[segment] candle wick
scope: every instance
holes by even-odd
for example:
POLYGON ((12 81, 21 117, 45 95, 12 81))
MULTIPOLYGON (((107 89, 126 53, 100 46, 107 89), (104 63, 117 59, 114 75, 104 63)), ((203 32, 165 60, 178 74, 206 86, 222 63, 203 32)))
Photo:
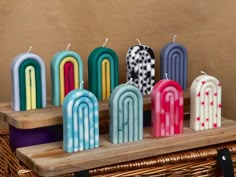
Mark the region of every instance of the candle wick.
POLYGON ((69 48, 71 44, 71 43, 69 43, 66 49, 67 52, 69 48))
POLYGON ((207 75, 206 72, 202 71, 199 72, 202 74, 207 75))
POLYGON ((106 36, 106 39, 103 45, 104 48, 107 42, 108 42, 108 38, 106 36))
POLYGON ((128 84, 132 83, 133 78, 129 78, 131 79, 127 82, 125 83, 128 84))
POLYGON ((135 39, 138 41, 139 45, 142 45, 139 39, 135 39))
POLYGON ((177 42, 176 41, 177 36, 176 33, 173 37, 173 43, 177 42))
POLYGON ((165 76, 167 80, 169 80, 168 77, 168 73, 165 73, 165 76))
POLYGON ((83 80, 80 84, 80 88, 81 90, 84 83, 84 81, 83 80))
POLYGON ((27 52, 28 53, 31 51, 32 47, 33 46, 30 46, 27 52))

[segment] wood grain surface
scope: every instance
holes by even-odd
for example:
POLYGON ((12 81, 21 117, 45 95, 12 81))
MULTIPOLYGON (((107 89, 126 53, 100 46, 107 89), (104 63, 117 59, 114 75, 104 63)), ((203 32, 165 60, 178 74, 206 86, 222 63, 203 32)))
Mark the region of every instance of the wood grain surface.
POLYGON ((182 134, 169 137, 159 138, 153 138, 150 134, 150 128, 145 128, 144 133, 144 140, 130 143, 115 145, 109 143, 107 134, 100 136, 100 147, 98 148, 80 152, 72 153, 67 153, 62 150, 62 142, 58 142, 27 147, 17 149, 16 153, 17 157, 31 169, 41 176, 53 176, 89 169, 110 165, 133 160, 180 151, 200 147, 232 141, 236 140, 236 123, 235 121, 223 118, 222 127, 220 128, 202 131, 197 132, 189 128, 189 122, 187 119, 185 123, 184 133, 182 134))

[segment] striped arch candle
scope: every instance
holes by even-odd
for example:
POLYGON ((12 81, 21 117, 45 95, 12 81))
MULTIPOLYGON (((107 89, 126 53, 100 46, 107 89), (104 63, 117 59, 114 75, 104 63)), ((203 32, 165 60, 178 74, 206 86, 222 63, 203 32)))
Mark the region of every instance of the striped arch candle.
POLYGON ((89 90, 96 95, 96 96, 99 101, 104 100, 108 100, 111 92, 118 85, 119 79, 119 70, 118 57, 117 55, 112 49, 104 47, 98 47, 93 50, 89 56, 88 61, 88 70, 89 90))
POLYGON ((148 46, 144 45, 142 45, 138 39, 137 40, 139 41, 139 45, 132 46, 128 51, 126 57, 126 66, 127 72, 126 76, 128 81, 132 78, 133 80, 132 85, 136 86, 140 90, 143 95, 149 95, 155 83, 155 58, 153 50, 148 46))
POLYGON ((116 144, 124 143, 134 141, 142 140, 143 138, 143 98, 141 93, 138 88, 129 84, 121 84, 114 89, 110 97, 109 102, 110 126, 109 137, 111 143, 116 144))
POLYGON ((42 108, 46 107, 46 86, 45 65, 42 59, 37 55, 27 52, 29 53, 23 53, 16 56, 13 61, 11 65, 12 95, 12 109, 16 111, 31 110, 31 109, 42 108))
POLYGON ((195 130, 201 130, 210 129, 214 128, 221 127, 221 106, 222 108, 221 97, 222 88, 221 84, 217 78, 204 74, 205 75, 201 75, 194 79, 191 86, 190 91, 190 117, 191 115, 190 122, 190 128, 194 129, 195 130))
POLYGON ((154 137, 167 136, 171 136, 175 134, 178 134, 183 132, 183 91, 181 87, 176 81, 172 80, 161 80, 157 83, 156 83, 153 89, 151 94, 152 106, 152 134, 154 137))
POLYGON ((79 84, 83 79, 83 63, 81 57, 76 53, 75 52, 66 50, 67 51, 61 51, 55 54, 51 61, 50 65, 51 75, 51 92, 52 98, 51 100, 53 105, 58 106, 62 104, 65 96, 72 90, 77 89, 79 88, 79 84))
POLYGON ((98 115, 99 115, 98 103, 97 99, 94 94, 86 90, 82 89, 72 90, 69 94, 67 94, 64 100, 62 108, 63 110, 63 149, 67 152, 74 152, 86 150, 98 147, 99 145, 99 119, 98 115))
POLYGON ((174 38, 173 42, 169 43, 165 46, 162 48, 160 58, 160 75, 161 79, 164 79, 165 77, 165 73, 168 73, 169 80, 170 79, 174 80, 179 83, 184 90, 188 89, 187 88, 187 84, 188 66, 188 61, 187 50, 184 46, 180 44, 175 42, 175 37, 177 36, 174 36, 174 38))

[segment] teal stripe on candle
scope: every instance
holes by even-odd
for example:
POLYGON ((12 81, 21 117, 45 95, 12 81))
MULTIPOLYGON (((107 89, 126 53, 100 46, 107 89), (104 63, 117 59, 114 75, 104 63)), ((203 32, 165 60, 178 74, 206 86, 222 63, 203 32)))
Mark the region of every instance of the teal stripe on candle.
POLYGON ((131 120, 133 120, 133 102, 132 98, 129 97, 124 100, 123 109, 124 110, 126 109, 124 108, 127 108, 126 111, 124 111, 124 130, 123 133, 124 131, 124 140, 123 142, 125 143, 129 141, 129 127, 130 127, 129 123, 134 124, 128 121, 131 120))

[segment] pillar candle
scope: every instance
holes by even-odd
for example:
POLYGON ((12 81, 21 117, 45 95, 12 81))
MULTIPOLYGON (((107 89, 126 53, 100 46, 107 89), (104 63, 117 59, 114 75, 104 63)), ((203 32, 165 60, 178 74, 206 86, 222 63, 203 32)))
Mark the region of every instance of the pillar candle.
POLYGON ((167 136, 171 136, 175 134, 178 134, 183 132, 183 91, 181 87, 176 81, 172 80, 166 80, 161 80, 157 83, 155 85, 151 93, 152 111, 151 109, 152 119, 152 134, 154 137, 167 136))
POLYGON ((116 144, 124 143, 133 141, 142 140, 143 138, 143 98, 141 93, 138 88, 129 84, 121 84, 114 89, 110 97, 109 102, 110 125, 109 128, 109 138, 111 143, 116 144))
POLYGON ((31 53, 27 52, 29 53, 23 53, 16 56, 13 61, 11 65, 11 69, 12 91, 12 108, 14 111, 27 110, 46 107, 46 85, 45 66, 44 62, 38 55, 31 53))
POLYGON ((83 79, 83 63, 81 57, 76 52, 65 50, 67 51, 61 51, 55 54, 51 61, 50 65, 51 77, 51 97, 52 97, 51 101, 53 105, 58 106, 62 104, 65 96, 72 90, 77 89, 79 88, 79 84, 83 79))
POLYGON ((136 86, 141 92, 144 95, 148 95, 150 94, 155 82, 155 58, 153 50, 148 46, 140 44, 139 45, 135 45, 130 48, 129 49, 126 56, 126 62, 127 74, 126 72, 127 81, 131 79, 132 77, 133 81, 132 85, 136 86))
POLYGON ((86 90, 82 89, 77 89, 68 93, 65 98, 62 106, 63 116, 63 149, 67 152, 75 152, 95 148, 99 146, 99 117, 98 101, 94 94, 86 90))
POLYGON ((168 73, 169 80, 170 79, 174 80, 179 83, 184 90, 188 89, 187 88, 187 80, 188 66, 188 62, 187 49, 182 45, 174 41, 170 43, 169 43, 162 48, 160 58, 160 75, 161 79, 164 79, 165 77, 165 73, 168 73))
POLYGON ((194 79, 191 86, 190 91, 190 128, 191 128, 198 131, 199 130, 211 129, 214 128, 221 127, 221 109, 222 105, 221 100, 221 95, 222 89, 221 84, 218 79, 212 76, 208 75, 204 74, 206 75, 201 75, 194 79))
POLYGON ((88 70, 89 90, 93 93, 94 93, 99 101, 104 100, 108 100, 110 94, 114 88, 118 85, 119 79, 119 71, 118 57, 117 55, 112 49, 104 47, 99 47, 95 49, 94 49, 89 56, 88 61, 88 70))

